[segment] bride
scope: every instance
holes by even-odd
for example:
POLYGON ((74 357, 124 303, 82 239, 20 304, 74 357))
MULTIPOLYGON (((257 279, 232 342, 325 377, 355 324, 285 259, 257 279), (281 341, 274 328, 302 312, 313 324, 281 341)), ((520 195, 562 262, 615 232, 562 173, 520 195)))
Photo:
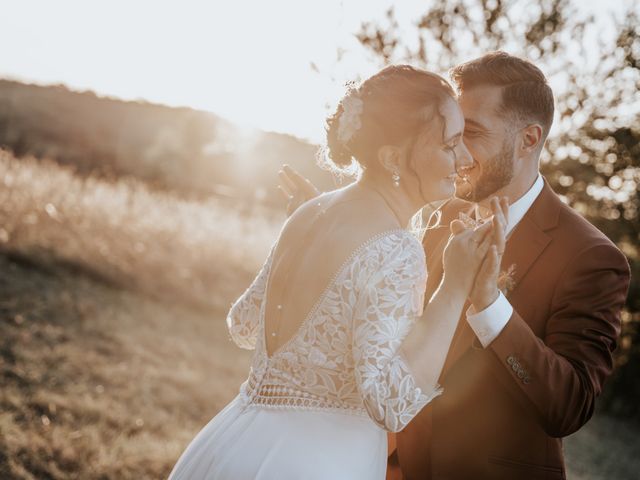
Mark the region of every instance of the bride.
POLYGON ((255 349, 249 375, 237 396, 196 435, 174 467, 169 479, 384 479, 386 467, 388 431, 399 431, 441 391, 438 379, 465 300, 475 282, 495 281, 504 239, 504 205, 493 199, 493 220, 474 229, 456 221, 443 257, 445 275, 438 289, 425 306, 426 262, 418 231, 406 228, 426 203, 445 199, 453 195, 456 167, 472 161, 461 139, 465 122, 450 85, 439 76, 408 66, 389 66, 356 87, 351 88, 327 123, 327 155, 336 169, 360 166, 358 179, 347 187, 324 193, 299 207, 288 219, 255 280, 229 310, 227 322, 231 338, 240 348, 255 349))

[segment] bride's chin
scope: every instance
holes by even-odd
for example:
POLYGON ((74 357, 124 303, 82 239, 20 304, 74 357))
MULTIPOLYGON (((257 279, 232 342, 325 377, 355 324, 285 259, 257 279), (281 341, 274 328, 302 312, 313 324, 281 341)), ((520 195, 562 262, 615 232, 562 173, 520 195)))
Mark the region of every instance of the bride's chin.
POLYGON ((451 197, 455 194, 456 188, 455 180, 449 179, 447 178, 443 180, 442 184, 441 195, 442 199, 450 198, 451 197))
POLYGON ((447 200, 454 196, 455 192, 455 187, 451 185, 450 189, 449 187, 440 188, 438 192, 432 192, 435 194, 430 195, 428 199, 424 198, 425 204, 441 201, 447 200))
POLYGON ((416 195, 422 202, 421 207, 427 204, 440 201, 448 200, 454 196, 456 189, 455 182, 448 177, 444 177, 441 181, 432 182, 429 186, 423 185, 420 191, 416 191, 416 195))

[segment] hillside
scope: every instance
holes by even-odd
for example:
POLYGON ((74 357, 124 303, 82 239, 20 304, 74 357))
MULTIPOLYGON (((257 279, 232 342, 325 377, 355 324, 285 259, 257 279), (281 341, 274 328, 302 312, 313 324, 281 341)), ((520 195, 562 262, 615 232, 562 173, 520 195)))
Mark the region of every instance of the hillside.
POLYGON ((281 205, 279 195, 275 188, 278 170, 283 163, 289 163, 326 190, 335 184, 331 176, 317 168, 315 159, 317 147, 288 135, 240 128, 214 114, 187 108, 174 108, 141 101, 123 101, 112 98, 96 96, 93 92, 74 92, 63 86, 38 86, 0 79, 0 146, 10 150, 18 157, 31 155, 37 158, 49 158, 63 165, 70 165, 81 175, 93 174, 105 178, 135 177, 153 187, 189 197, 224 196, 281 205))

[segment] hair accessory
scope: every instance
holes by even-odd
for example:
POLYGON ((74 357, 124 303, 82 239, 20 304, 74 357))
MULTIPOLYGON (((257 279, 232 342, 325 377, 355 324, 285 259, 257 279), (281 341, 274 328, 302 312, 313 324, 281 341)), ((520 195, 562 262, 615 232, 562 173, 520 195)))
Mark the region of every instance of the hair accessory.
POLYGON ((342 144, 346 145, 356 132, 361 126, 361 115, 363 111, 363 102, 358 93, 357 88, 351 88, 350 90, 342 101, 342 106, 343 110, 338 119, 338 139, 342 144))

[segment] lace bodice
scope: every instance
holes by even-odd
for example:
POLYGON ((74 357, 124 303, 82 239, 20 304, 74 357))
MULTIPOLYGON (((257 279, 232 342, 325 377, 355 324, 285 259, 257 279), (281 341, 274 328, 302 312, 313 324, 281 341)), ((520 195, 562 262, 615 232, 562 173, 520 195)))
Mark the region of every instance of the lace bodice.
POLYGON ((241 348, 255 349, 249 376, 239 391, 247 407, 261 407, 329 410, 370 416, 379 426, 391 431, 399 431, 433 398, 442 392, 438 386, 419 386, 400 352, 401 342, 422 312, 426 279, 426 262, 421 243, 410 231, 396 229, 376 235, 355 250, 336 273, 294 336, 268 357, 264 329, 264 306, 265 290, 275 246, 271 250, 262 268, 251 285, 232 306, 227 317, 227 323, 232 340, 241 348))

